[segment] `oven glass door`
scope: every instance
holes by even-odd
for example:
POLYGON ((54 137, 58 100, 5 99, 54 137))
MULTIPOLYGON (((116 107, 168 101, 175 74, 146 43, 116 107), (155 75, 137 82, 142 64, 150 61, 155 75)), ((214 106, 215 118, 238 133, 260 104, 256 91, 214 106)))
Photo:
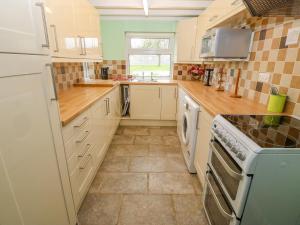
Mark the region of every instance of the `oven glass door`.
POLYGON ((207 172, 206 177, 207 181, 205 190, 204 205, 205 211, 209 220, 211 225, 227 225, 238 224, 238 222, 234 214, 220 188, 215 178, 212 174, 211 172, 207 172))
POLYGON ((216 139, 215 141, 211 142, 210 146, 211 150, 211 156, 209 164, 212 169, 216 174, 217 177, 224 186, 231 199, 234 200, 236 199, 240 182, 243 178, 242 173, 242 169, 236 164, 232 158, 221 145, 216 139))

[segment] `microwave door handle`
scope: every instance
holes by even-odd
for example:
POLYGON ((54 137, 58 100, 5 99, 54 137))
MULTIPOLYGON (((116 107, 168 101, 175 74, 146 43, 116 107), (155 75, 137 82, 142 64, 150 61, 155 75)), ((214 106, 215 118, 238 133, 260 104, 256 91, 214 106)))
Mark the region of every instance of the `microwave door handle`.
POLYGON ((219 153, 215 146, 215 144, 211 143, 210 142, 210 147, 211 145, 212 150, 224 168, 230 175, 231 176, 239 180, 241 180, 243 177, 243 175, 239 173, 237 173, 231 169, 229 165, 227 163, 219 153))
POLYGON ((223 208, 220 202, 219 201, 217 196, 206 174, 206 178, 207 184, 212 194, 213 198, 214 198, 216 203, 217 203, 217 207, 218 207, 222 215, 226 218, 230 220, 234 219, 234 216, 227 213, 223 208))

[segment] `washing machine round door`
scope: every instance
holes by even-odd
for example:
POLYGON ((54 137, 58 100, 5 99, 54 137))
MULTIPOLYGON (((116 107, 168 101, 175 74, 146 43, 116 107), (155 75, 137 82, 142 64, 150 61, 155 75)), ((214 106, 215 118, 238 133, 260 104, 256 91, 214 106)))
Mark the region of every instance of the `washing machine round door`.
POLYGON ((189 143, 190 133, 190 125, 189 116, 187 112, 185 112, 183 116, 182 123, 182 130, 181 134, 183 143, 186 145, 190 144, 189 143))

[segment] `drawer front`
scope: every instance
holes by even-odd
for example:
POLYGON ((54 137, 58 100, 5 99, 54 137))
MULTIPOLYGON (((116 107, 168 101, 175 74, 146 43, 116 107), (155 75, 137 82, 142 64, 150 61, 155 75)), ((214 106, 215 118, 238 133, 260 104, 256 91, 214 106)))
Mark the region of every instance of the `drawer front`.
POLYGON ((89 111, 85 111, 76 118, 66 126, 62 128, 63 134, 63 138, 65 143, 66 143, 74 136, 78 134, 78 132, 82 131, 82 130, 87 128, 90 124, 90 113, 89 111))
POLYGON ((84 127, 86 128, 82 130, 75 133, 78 133, 70 139, 69 140, 65 145, 65 149, 67 158, 69 160, 72 155, 81 152, 85 147, 85 146, 91 135, 91 129, 88 127, 84 127))
POLYGON ((81 203, 85 195, 88 190, 93 178, 94 172, 94 161, 92 153, 93 149, 91 148, 82 159, 76 168, 71 175, 71 182, 73 193, 74 200, 76 209, 79 209, 81 203))

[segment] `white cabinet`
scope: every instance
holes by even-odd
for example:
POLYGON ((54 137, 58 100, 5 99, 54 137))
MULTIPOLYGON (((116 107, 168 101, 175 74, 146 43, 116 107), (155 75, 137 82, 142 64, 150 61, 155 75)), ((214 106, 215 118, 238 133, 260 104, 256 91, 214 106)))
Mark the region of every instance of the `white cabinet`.
POLYGON ((115 87, 112 91, 93 104, 90 108, 85 111, 63 128, 63 134, 66 148, 66 152, 68 165, 76 210, 79 210, 81 204, 85 196, 96 173, 104 158, 111 141, 120 121, 120 105, 119 88, 115 87))
POLYGON ((165 86, 161 88, 161 101, 162 99, 161 108, 161 120, 176 120, 177 104, 177 86, 165 86))
POLYGON ((49 45, 46 22, 45 17, 45 8, 42 1, 28 0, 11 0, 7 1, 1 1, 0 13, 1 17, 0 24, 0 52, 13 53, 40 54, 47 54, 48 52, 49 45))
POLYGON ((49 36, 51 49, 51 53, 52 57, 61 57, 72 58, 75 56, 79 56, 80 51, 79 47, 77 43, 77 34, 75 24, 73 11, 74 5, 73 0, 47 0, 46 2, 47 12, 46 10, 47 15, 48 29, 49 36))
POLYGON ((131 119, 161 120, 176 120, 177 98, 177 86, 159 85, 130 85, 130 115, 131 119))
POLYGON ((161 87, 157 85, 131 85, 130 88, 130 117, 133 119, 141 119, 160 120, 161 108, 161 87))
POLYGON ((0 75, 0 101, 1 113, 0 120, 1 124, 0 133, 0 184, 1 188, 0 195, 0 224, 11 225, 31 225, 36 224, 51 225, 55 224, 68 225, 75 225, 76 220, 73 202, 62 142, 60 130, 56 129, 58 124, 57 103, 53 98, 56 96, 51 94, 44 88, 49 86, 53 89, 53 84, 46 83, 46 77, 52 78, 50 74, 46 73, 46 66, 42 64, 43 60, 41 56, 18 55, 15 59, 10 55, 0 54, 0 67, 14 72, 0 75), (11 66, 1 59, 10 58, 11 66), (30 70, 24 69, 30 64, 30 70), (15 64, 20 65, 16 68, 13 68, 15 64), (50 117, 55 113, 56 117, 50 117))
POLYGON ((88 0, 66 0, 62 1, 58 0, 46 0, 46 15, 48 23, 48 27, 50 42, 51 53, 54 61, 59 61, 65 59, 76 59, 82 61, 87 59, 100 60, 102 59, 102 52, 100 42, 100 17, 97 11, 88 0))
POLYGON ((207 164, 209 155, 209 144, 211 139, 211 135, 210 131, 213 119, 213 117, 202 107, 200 112, 199 113, 199 117, 198 126, 199 128, 197 138, 196 150, 195 159, 194 163, 200 180, 202 185, 204 186, 205 182, 205 176, 207 168, 207 164))
POLYGON ((183 20, 179 21, 177 25, 176 33, 177 59, 177 63, 191 62, 194 61, 195 49, 195 41, 197 29, 197 23, 198 18, 196 16, 195 18, 183 20))

